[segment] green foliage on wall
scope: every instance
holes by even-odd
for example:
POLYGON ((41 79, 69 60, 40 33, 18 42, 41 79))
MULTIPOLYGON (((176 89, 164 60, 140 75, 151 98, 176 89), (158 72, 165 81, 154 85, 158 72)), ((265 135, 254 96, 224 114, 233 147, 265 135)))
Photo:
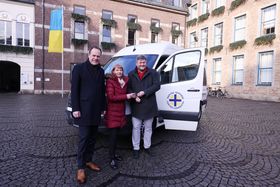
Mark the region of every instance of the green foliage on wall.
POLYGON ((220 6, 222 7, 219 7, 213 10, 211 13, 212 16, 218 16, 222 14, 224 14, 225 8, 225 6, 220 6))
POLYGON ((9 52, 16 53, 29 54, 33 53, 33 49, 32 47, 20 46, 4 45, 0 45, 0 51, 3 52, 9 52))
POLYGON ((104 25, 109 26, 115 28, 117 27, 117 22, 116 21, 111 19, 107 19, 101 18, 101 20, 103 24, 104 25))
POLYGON ((89 40, 80 39, 72 38, 72 40, 71 40, 73 44, 78 46, 79 45, 83 45, 89 42, 87 41, 89 40))
POLYGON ((208 18, 210 14, 211 13, 208 13, 201 15, 198 17, 198 21, 196 22, 200 23, 208 19, 208 18))
POLYGON ((127 25, 129 29, 141 31, 142 28, 140 24, 132 22, 127 22, 127 25))
POLYGON ((195 26, 197 22, 197 18, 195 18, 193 19, 188 21, 187 23, 187 27, 195 26))
POLYGON ((114 48, 116 48, 116 44, 114 43, 105 42, 101 42, 101 46, 103 50, 110 50, 114 48))
POLYGON ((235 9, 242 4, 243 4, 247 1, 245 0, 235 0, 231 2, 230 11, 231 9, 231 11, 235 9))
POLYGON ((255 39, 254 45, 258 45, 256 46, 263 45, 270 45, 272 44, 274 39, 276 38, 276 34, 269 34, 262 36, 255 39))
POLYGON ((73 15, 71 15, 74 20, 81 21, 87 21, 91 19, 88 17, 89 16, 74 13, 71 14, 73 15))
POLYGON ((150 28, 151 32, 158 34, 160 32, 162 32, 162 28, 161 27, 157 27, 153 25, 151 25, 150 28))
POLYGON ((179 30, 172 29, 171 32, 172 36, 176 37, 180 37, 178 36, 182 34, 182 32, 183 31, 179 30))
POLYGON ((223 45, 217 45, 219 46, 215 46, 210 48, 210 53, 209 51, 210 54, 215 52, 219 52, 223 49, 223 45))
POLYGON ((247 42, 244 40, 239 40, 241 41, 237 41, 232 43, 231 42, 229 46, 231 50, 236 50, 234 49, 242 48, 247 42))

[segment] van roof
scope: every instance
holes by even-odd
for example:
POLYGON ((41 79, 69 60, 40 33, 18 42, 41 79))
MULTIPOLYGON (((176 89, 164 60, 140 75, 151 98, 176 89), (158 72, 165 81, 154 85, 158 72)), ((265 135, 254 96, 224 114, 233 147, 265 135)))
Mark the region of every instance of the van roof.
POLYGON ((165 54, 169 55, 179 50, 183 49, 183 48, 169 42, 164 42, 160 43, 152 43, 142 44, 126 47, 122 49, 114 55, 114 57, 119 56, 131 55, 150 54, 165 54))

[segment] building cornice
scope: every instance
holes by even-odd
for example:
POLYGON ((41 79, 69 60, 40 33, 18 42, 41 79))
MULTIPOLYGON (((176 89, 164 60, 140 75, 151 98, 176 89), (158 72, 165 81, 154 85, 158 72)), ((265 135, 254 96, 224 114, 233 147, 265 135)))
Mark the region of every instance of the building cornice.
POLYGON ((186 9, 185 9, 168 5, 165 5, 161 3, 153 2, 149 1, 149 2, 145 0, 110 0, 113 1, 120 2, 133 5, 149 8, 155 9, 163 11, 165 11, 173 13, 187 16, 189 15, 187 7, 186 9))

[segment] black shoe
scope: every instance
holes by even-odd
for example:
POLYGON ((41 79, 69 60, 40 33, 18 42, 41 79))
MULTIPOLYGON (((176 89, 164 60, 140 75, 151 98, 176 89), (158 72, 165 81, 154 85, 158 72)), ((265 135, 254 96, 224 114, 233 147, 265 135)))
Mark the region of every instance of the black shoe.
POLYGON ((116 160, 112 159, 110 163, 110 167, 114 170, 118 169, 118 165, 116 160))
POLYGON ((135 159, 139 159, 139 150, 133 150, 133 158, 135 159))
POLYGON ((144 152, 148 155, 152 157, 154 156, 154 155, 150 148, 146 149, 144 149, 144 152))
POLYGON ((119 161, 123 161, 123 158, 119 155, 115 155, 114 158, 115 160, 119 161))

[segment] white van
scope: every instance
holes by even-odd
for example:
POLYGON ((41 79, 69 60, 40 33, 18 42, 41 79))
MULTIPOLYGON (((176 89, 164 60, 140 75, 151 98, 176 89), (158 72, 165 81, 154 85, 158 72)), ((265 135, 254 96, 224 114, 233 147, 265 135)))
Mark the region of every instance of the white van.
POLYGON ((203 109, 206 105, 207 101, 207 93, 206 76, 204 66, 204 48, 200 48, 184 49, 173 44, 165 42, 166 43, 161 43, 145 44, 126 47, 115 54, 104 67, 105 74, 110 73, 115 64, 121 64, 124 68, 124 74, 126 75, 135 68, 136 62, 136 57, 139 55, 145 55, 147 59, 147 66, 158 71, 160 75, 161 89, 156 94, 157 102, 159 111, 159 115, 155 121, 156 127, 164 125, 166 129, 183 130, 196 131, 198 123, 201 117, 203 109))

